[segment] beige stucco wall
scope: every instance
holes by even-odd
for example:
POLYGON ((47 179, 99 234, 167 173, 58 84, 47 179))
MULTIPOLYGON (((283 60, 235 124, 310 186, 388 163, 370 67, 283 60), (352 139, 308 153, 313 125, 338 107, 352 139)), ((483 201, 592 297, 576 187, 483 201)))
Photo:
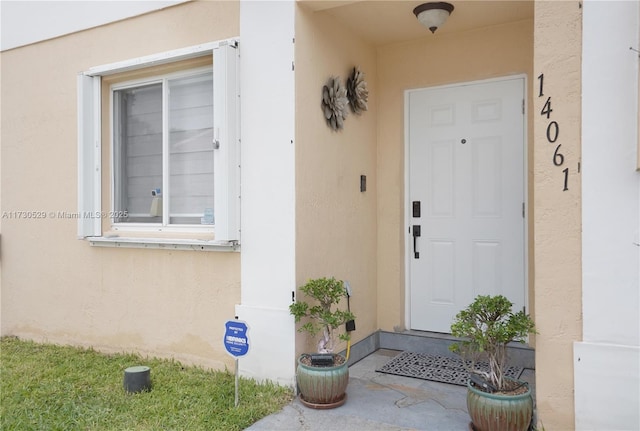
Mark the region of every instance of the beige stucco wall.
MULTIPOLYGON (((378 92, 378 117, 385 120, 377 122, 378 194, 378 304, 379 327, 385 330, 405 330, 405 267, 404 174, 404 90, 521 74, 526 74, 530 84, 532 73, 533 41, 533 22, 528 20, 460 33, 436 35, 425 33, 425 37, 417 40, 382 46, 377 50, 378 92)), ((531 167, 529 169, 529 203, 533 200, 531 167)), ((529 241, 530 270, 532 266, 533 242, 529 241)), ((529 167, 531 165, 532 145, 528 144, 529 167)), ((532 295, 530 286, 529 305, 533 309, 532 295)), ((531 107, 531 97, 529 93, 529 107, 531 107)), ((528 231, 531 238, 532 227, 528 231)), ((528 282, 532 286, 532 276, 528 282)))
MULTIPOLYGON (((352 310, 356 315, 356 330, 352 335, 355 342, 378 329, 376 314, 378 303, 376 297, 377 274, 376 247, 377 168, 376 164, 377 82, 375 50, 324 12, 313 12, 298 4, 296 15, 295 65, 296 77, 296 265, 297 282, 300 286, 309 278, 331 276, 350 281, 353 291, 352 310), (331 75, 339 76, 344 83, 354 66, 359 66, 366 76, 369 88, 369 109, 360 116, 349 114, 342 131, 334 132, 326 125, 321 108, 322 87, 331 75), (360 175, 367 175, 367 191, 360 193, 360 175)), ((299 335, 297 339, 297 351, 314 349, 314 345, 307 343, 305 337, 299 335)))
POLYGON ((240 301, 240 257, 238 253, 200 252, 91 247, 87 242, 76 239, 76 220, 50 217, 51 212, 75 212, 77 207, 76 76, 91 67, 240 35, 238 2, 190 2, 156 12, 2 53, 2 169, 2 211, 41 211, 48 215, 45 219, 25 219, 5 218, 2 222, 2 335, 16 335, 41 341, 87 345, 106 350, 138 351, 216 367, 233 364, 222 345, 223 322, 234 316, 234 305, 240 301))
POLYGON ((582 10, 579 2, 542 1, 535 4, 534 95, 534 127, 535 211, 536 309, 535 318, 539 334, 536 340, 536 385, 538 416, 547 429, 572 429, 574 425, 573 342, 582 340, 581 247, 581 177, 578 170, 581 144, 581 66, 582 10), (560 131, 556 144, 547 142, 546 131, 550 121, 556 121, 560 131), (558 143, 565 158, 563 166, 553 165, 553 154, 558 143), (551 97, 553 111, 549 118, 539 115, 547 98, 551 97), (544 73, 544 97, 539 97, 539 81, 535 78, 544 73), (563 191, 563 172, 565 168, 569 168, 568 191, 563 191))

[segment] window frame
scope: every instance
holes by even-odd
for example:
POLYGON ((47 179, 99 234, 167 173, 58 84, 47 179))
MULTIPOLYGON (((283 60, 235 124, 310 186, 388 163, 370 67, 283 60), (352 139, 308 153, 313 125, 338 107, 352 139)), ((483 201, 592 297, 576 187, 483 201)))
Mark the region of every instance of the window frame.
MULTIPOLYGON (((239 77, 239 39, 228 39, 165 52, 120 62, 93 67, 78 76, 78 239, 90 239, 92 245, 108 245, 125 246, 131 242, 124 237, 109 235, 103 237, 102 222, 105 217, 111 219, 112 211, 104 211, 102 207, 102 129, 102 78, 114 74, 205 56, 213 56, 214 114, 214 138, 216 142, 214 162, 214 205, 216 217, 215 225, 185 225, 121 226, 130 223, 111 223, 112 229, 122 232, 136 232, 136 244, 145 243, 144 234, 157 233, 148 241, 151 246, 160 243, 165 247, 172 240, 168 237, 158 242, 157 232, 175 233, 176 242, 184 246, 185 238, 176 237, 179 233, 186 233, 213 232, 215 238, 207 243, 206 249, 228 246, 236 249, 240 239, 240 167, 239 110, 240 106, 239 77)), ((113 186, 114 172, 110 172, 111 204, 113 210, 113 186)), ((109 114, 109 124, 113 131, 113 112, 109 114)), ((202 241, 192 240, 199 250, 202 241)))
MULTIPOLYGON (((169 86, 169 81, 176 79, 196 76, 212 70, 210 66, 201 66, 192 68, 140 78, 114 83, 109 86, 109 96, 110 116, 109 121, 111 150, 110 177, 111 192, 110 199, 110 206, 112 215, 117 213, 116 206, 116 176, 121 174, 117 165, 115 125, 115 91, 137 88, 148 85, 159 84, 163 85, 162 96, 163 101, 167 96, 165 85, 169 86)), ((160 223, 144 222, 118 222, 113 218, 111 224, 112 230, 126 232, 142 232, 146 231, 159 232, 185 232, 202 231, 215 233, 214 225, 177 223, 172 224, 169 220, 165 225, 164 220, 160 223)), ((168 136, 163 139, 162 147, 163 159, 162 165, 163 177, 169 176, 168 168, 169 164, 168 136)), ((166 219, 170 220, 169 200, 163 198, 163 214, 167 214, 166 219)), ((166 130, 167 113, 163 111, 163 122, 162 129, 164 134, 166 130)), ((162 193, 166 197, 165 190, 171 191, 164 186, 163 180, 162 193)))

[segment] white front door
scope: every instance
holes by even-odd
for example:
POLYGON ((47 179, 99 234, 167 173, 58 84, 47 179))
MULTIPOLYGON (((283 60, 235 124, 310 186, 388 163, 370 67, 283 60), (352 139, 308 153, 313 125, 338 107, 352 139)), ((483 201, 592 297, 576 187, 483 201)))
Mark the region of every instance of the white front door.
POLYGON ((514 305, 514 310, 520 310, 525 304, 524 134, 524 77, 511 78, 452 86, 407 91, 409 184, 407 255, 409 274, 410 328, 414 329, 447 333, 456 313, 467 306, 478 294, 504 294, 514 305))

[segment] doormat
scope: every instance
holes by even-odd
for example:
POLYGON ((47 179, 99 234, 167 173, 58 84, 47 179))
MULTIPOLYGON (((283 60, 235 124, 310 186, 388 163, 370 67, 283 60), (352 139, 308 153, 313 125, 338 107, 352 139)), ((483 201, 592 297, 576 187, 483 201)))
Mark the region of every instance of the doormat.
MULTIPOLYGON (((470 375, 464 366, 465 361, 458 358, 440 356, 427 354, 407 352, 405 351, 395 357, 376 371, 383 373, 422 379, 451 384, 466 386, 470 375)), ((505 372, 505 376, 515 379, 519 378, 523 371, 523 367, 515 366, 508 366, 505 372)), ((475 363, 477 368, 483 371, 489 371, 489 363, 480 361, 475 363)))

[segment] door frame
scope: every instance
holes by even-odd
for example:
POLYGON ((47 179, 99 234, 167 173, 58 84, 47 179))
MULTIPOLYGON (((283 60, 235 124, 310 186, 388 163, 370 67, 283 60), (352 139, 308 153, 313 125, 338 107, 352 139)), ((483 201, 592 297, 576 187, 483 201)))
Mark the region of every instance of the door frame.
POLYGON ((443 89, 519 79, 523 79, 523 108, 524 112, 523 125, 523 168, 523 195, 525 204, 524 219, 524 300, 526 312, 529 313, 529 215, 529 209, 530 203, 528 189, 528 148, 528 132, 529 98, 528 75, 524 74, 507 75, 499 77, 423 87, 408 89, 404 91, 404 208, 404 234, 403 238, 404 244, 404 269, 405 317, 404 325, 406 330, 411 330, 411 294, 410 261, 412 244, 410 235, 411 217, 411 207, 409 192, 410 185, 409 156, 409 95, 416 91, 443 89))

